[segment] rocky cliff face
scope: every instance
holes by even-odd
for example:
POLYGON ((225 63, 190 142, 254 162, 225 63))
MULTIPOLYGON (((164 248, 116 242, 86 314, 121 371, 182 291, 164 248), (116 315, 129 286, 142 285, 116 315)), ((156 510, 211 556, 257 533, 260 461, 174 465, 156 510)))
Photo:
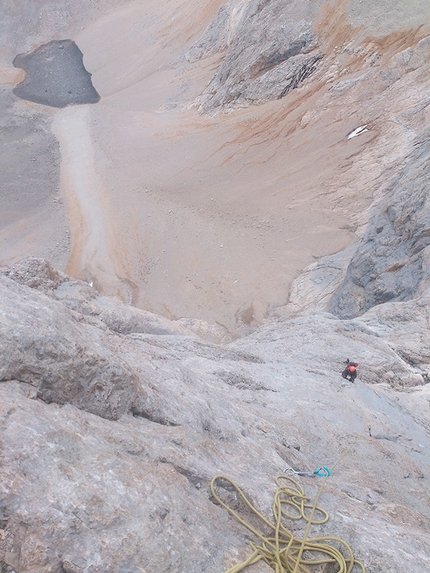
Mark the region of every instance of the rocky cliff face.
POLYGON ((405 167, 389 181, 374 209, 375 213, 371 219, 367 231, 359 243, 348 267, 345 278, 331 302, 330 309, 337 315, 345 318, 359 315, 374 306, 389 301, 405 301, 428 289, 429 277, 430 213, 428 201, 429 179, 428 166, 430 147, 427 141, 428 134, 424 133, 422 138, 416 141, 413 152, 407 157, 405 167))
POLYGON ((193 61, 220 53, 225 53, 222 63, 200 98, 201 111, 208 112, 221 107, 225 109, 233 106, 260 103, 272 99, 281 98, 300 85, 315 71, 318 62, 323 56, 318 47, 318 39, 313 30, 313 22, 323 2, 310 2, 306 0, 287 3, 280 1, 269 2, 258 0, 246 2, 236 0, 223 5, 201 40, 187 53, 187 60, 193 61))
MULTIPOLYGON (((344 538, 369 573, 423 573, 430 565, 430 417, 429 150, 430 7, 427 2, 352 0, 263 0, 165 1, 85 0, 78 9, 72 1, 34 3, 21 0, 0 19, 0 35, 7 47, 0 55, 0 103, 6 111, 0 138, 3 145, 1 259, 0 278, 0 571, 6 573, 219 573, 246 559, 256 538, 217 503, 210 489, 210 480, 220 473, 236 481, 266 519, 271 520, 276 475, 325 467, 333 470, 318 503, 331 514, 327 524, 311 527, 311 535, 344 538), (65 37, 75 38, 102 99, 97 105, 56 111, 13 99, 12 87, 23 80, 11 66, 14 55, 65 37), (340 377, 348 357, 361 363, 355 384, 340 377), (20 260, 23 253, 44 254, 51 262, 34 256, 20 260), (50 265, 54 260, 64 270, 67 260, 70 276, 50 265)), ((244 518, 255 522, 235 491, 223 481, 217 492, 244 518)), ((296 475, 313 500, 323 478, 296 475)), ((299 539, 305 533, 303 523, 283 520, 299 539)), ((334 573, 332 563, 313 566, 314 573, 334 573)), ((249 571, 269 573, 272 569, 261 560, 249 571)))
MULTIPOLYGON (((237 482, 269 519, 274 476, 289 468, 312 471, 318 466, 331 466, 351 444, 355 446, 329 480, 320 504, 332 514, 329 523, 313 533, 340 536, 353 545, 356 555, 365 562, 368 571, 421 572, 428 562, 430 524, 428 520, 429 440, 428 387, 423 385, 424 368, 428 368, 428 343, 422 338, 417 320, 426 303, 391 303, 390 310, 366 313, 361 319, 343 320, 321 312, 276 320, 253 335, 222 346, 205 341, 172 322, 99 296, 90 286, 56 272, 42 261, 31 259, 4 271, 1 280, 1 416, 3 431, 1 477, 1 555, 3 569, 23 572, 55 572, 222 571, 246 556, 249 534, 212 500, 208 485, 213 476, 222 472, 237 482), (360 356, 362 366, 358 383, 352 384, 340 378, 344 356, 360 356), (403 340, 395 326, 410 324, 410 336, 403 340)), ((318 478, 300 478, 308 493, 315 494, 318 478)), ((268 571, 262 563, 255 570, 268 571)))

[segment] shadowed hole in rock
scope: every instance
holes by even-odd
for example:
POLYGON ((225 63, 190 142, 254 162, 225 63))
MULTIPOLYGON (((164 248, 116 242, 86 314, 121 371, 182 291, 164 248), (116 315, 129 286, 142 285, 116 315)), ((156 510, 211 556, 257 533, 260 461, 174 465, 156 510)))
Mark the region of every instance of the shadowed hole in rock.
POLYGON ((169 426, 174 426, 176 427, 181 425, 168 420, 160 414, 155 412, 151 412, 145 411, 139 408, 133 407, 130 409, 130 413, 136 418, 141 418, 146 419, 152 422, 160 425, 169 426))
POLYGON ((302 49, 306 47, 307 41, 303 39, 292 43, 288 49, 283 52, 279 50, 269 56, 269 57, 262 55, 251 68, 251 74, 253 78, 257 78, 268 71, 292 57, 301 53, 302 49))
MULTIPOLYGON (((276 444, 275 448, 280 458, 284 461, 287 466, 295 471, 308 471, 307 467, 305 467, 303 458, 295 448, 292 449, 282 445, 276 444)), ((287 468, 283 468, 283 472, 284 470, 287 468)))
POLYGON ((196 474, 191 471, 184 468, 175 464, 172 464, 175 470, 186 478, 192 485, 198 489, 200 489, 204 483, 205 484, 206 484, 208 480, 205 480, 203 477, 196 474))

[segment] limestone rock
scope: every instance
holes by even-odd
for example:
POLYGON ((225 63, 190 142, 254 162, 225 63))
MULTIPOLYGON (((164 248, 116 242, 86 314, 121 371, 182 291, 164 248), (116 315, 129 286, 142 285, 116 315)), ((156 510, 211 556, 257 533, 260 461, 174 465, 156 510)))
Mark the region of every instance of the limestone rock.
POLYGON ((230 347, 241 348, 245 341, 246 346, 253 340, 256 344, 255 354, 266 361, 275 360, 277 356, 282 356, 286 360, 297 363, 311 375, 320 376, 320 363, 330 376, 336 377, 341 373, 348 358, 359 361, 358 376, 361 381, 370 384, 382 383, 398 388, 420 385, 424 384, 427 371, 425 355, 421 363, 422 367, 411 365, 399 342, 397 353, 394 349, 389 336, 381 335, 382 328, 374 328, 374 322, 370 319, 339 320, 328 313, 315 313, 282 316, 277 323, 268 325, 258 330, 255 334, 231 344, 230 347))
MULTIPOLYGON (((403 161, 402 151, 416 138, 401 173, 394 173, 368 212, 350 219, 360 227, 360 241, 349 250, 316 262, 292 286, 287 307, 278 308, 263 327, 230 343, 224 328, 191 318, 172 321, 100 295, 90 284, 67 277, 41 259, 28 259, 0 271, 0 570, 15 573, 220 573, 250 555, 251 533, 215 504, 209 486, 212 476, 224 474, 234 480, 270 522, 275 476, 327 466, 333 471, 319 502, 331 514, 327 525, 312 528, 312 535, 332 535, 346 540, 369 573, 423 573, 430 562, 430 457, 430 369, 428 256, 429 250, 427 174, 430 145, 423 127, 427 104, 425 80, 415 89, 411 74, 427 77, 429 40, 408 39, 412 46, 390 57, 389 49, 398 49, 403 33, 388 37, 387 66, 377 65, 379 39, 356 52, 354 46, 341 46, 328 72, 314 17, 324 5, 345 10, 342 32, 348 35, 347 12, 359 26, 364 5, 372 15, 386 12, 389 22, 405 3, 358 1, 326 3, 322 0, 231 0, 221 6, 218 16, 186 56, 190 63, 206 57, 215 74, 197 104, 207 114, 281 97, 314 74, 329 86, 316 108, 295 119, 295 128, 309 130, 325 108, 328 117, 350 129, 363 125, 362 110, 372 101, 373 131, 382 133, 385 120, 397 126, 366 153, 348 155, 345 168, 351 177, 365 166, 370 189, 382 189, 374 181, 385 168, 403 161), (346 358, 359 361, 359 376, 354 384, 340 378, 346 358), (398 93, 408 102, 384 116, 384 105, 400 82, 398 93), (337 106, 343 93, 352 103, 348 110, 337 106), (367 60, 366 67, 353 70, 354 59, 367 60), (353 66, 343 70, 344 60, 353 66)), ((53 22, 62 22, 57 34, 80 29, 80 18, 69 19, 69 0, 60 1, 57 13, 48 2, 45 12, 26 0, 0 24, 14 30, 9 43, 25 42, 20 51, 52 38, 53 22), (14 16, 19 26, 9 24, 14 16)), ((84 1, 81 14, 103 13, 128 2, 123 0, 84 1)), ((250 514, 232 489, 219 488, 244 519, 250 514)), ((297 477, 312 500, 317 493, 321 478, 297 477)), ((347 188, 320 190, 338 193, 338 202, 350 202, 347 188)), ((175 67, 167 69, 166 81, 182 81, 175 67)), ((298 538, 304 535, 304 524, 287 523, 298 538)), ((147 122, 145 114, 133 112, 133 122, 147 122)), ((130 11, 130 31, 147 22, 135 22, 130 11)), ((271 571, 261 562, 254 568, 256 573, 271 571)), ((51 193, 58 188, 55 176, 48 186, 51 193)), ((16 208, 13 188, 7 203, 16 208)), ((171 49, 167 32, 165 49, 171 49)))
POLYGON ((361 317, 362 322, 371 328, 387 341, 396 352, 410 365, 420 371, 425 381, 429 381, 430 372, 427 367, 430 362, 430 334, 428 330, 430 306, 430 292, 428 291, 421 296, 407 302, 388 303, 374 307, 361 317))
POLYGON ((109 350, 109 342, 104 332, 84 324, 61 304, 43 294, 20 285, 8 278, 0 278, 1 354, 0 381, 20 380, 35 387, 40 398, 47 402, 72 403, 104 417, 115 419, 131 409, 140 407, 143 391, 138 391, 138 379, 131 369, 117 356, 109 350))
POLYGON ((350 318, 362 314, 373 306, 391 301, 407 301, 428 288, 429 284, 430 206, 428 195, 428 179, 426 167, 430 156, 430 146, 426 139, 420 139, 408 159, 406 166, 387 186, 382 198, 374 208, 374 215, 369 224, 367 232, 361 240, 347 270, 345 279, 334 295, 329 307, 330 311, 342 318, 350 318))
POLYGON ((170 335, 180 334, 185 335, 192 335, 192 331, 183 327, 179 324, 154 314, 129 305, 118 310, 118 302, 108 297, 100 296, 95 289, 83 281, 68 280, 59 286, 52 294, 57 299, 70 309, 78 312, 85 316, 94 318, 106 325, 112 331, 124 334, 137 333, 142 333, 170 335))
POLYGON ((308 311, 328 311, 333 296, 342 283, 345 278, 348 267, 357 249, 357 245, 355 244, 345 250, 330 256, 323 257, 303 271, 292 284, 290 291, 287 305, 276 308, 271 312, 272 316, 279 317, 289 314, 299 312, 304 310, 308 311))
MULTIPOLYGON (((208 486, 213 475, 224 474, 235 480, 266 517, 270 519, 275 476, 286 470, 314 471, 319 465, 331 467, 347 449, 352 449, 334 470, 320 501, 332 518, 314 533, 343 537, 368 569, 386 573, 417 573, 427 566, 430 535, 428 491, 430 474, 428 384, 400 393, 391 387, 406 381, 415 370, 395 348, 384 313, 352 320, 342 320, 323 312, 281 317, 249 336, 221 346, 190 335, 112 331, 102 319, 90 319, 83 305, 86 292, 91 305, 99 297, 89 285, 65 280, 49 295, 1 276, 1 342, 0 422, 3 429, 0 508, 0 564, 21 573, 93 573, 220 572, 249 556, 249 532, 213 502, 208 486), (339 376, 346 356, 360 361, 359 379, 352 385, 339 376), (393 378, 371 386, 362 382, 378 382, 389 368, 393 378)), ((298 477, 311 497, 316 494, 319 481, 298 477)), ((112 299, 115 315, 127 314, 128 306, 112 299)), ((247 517, 238 499, 227 490, 224 494, 247 517)), ((299 537, 304 527, 294 523, 290 525, 299 537)), ((411 307, 409 330, 412 334, 415 310, 411 307)), ((420 369, 427 359, 422 349, 420 369)))
POLYGON ((34 257, 26 257, 18 262, 5 268, 0 268, 0 275, 8 277, 18 283, 41 291, 46 293, 56 288, 62 283, 68 279, 67 275, 53 268, 49 262, 43 259, 34 257))
POLYGON ((199 42, 192 47, 186 56, 191 62, 218 53, 225 54, 222 62, 209 84, 199 99, 200 109, 206 113, 215 113, 218 109, 251 103, 259 103, 269 100, 283 97, 313 74, 322 55, 317 49, 318 41, 312 30, 312 20, 322 3, 321 1, 310 3, 305 0, 301 0, 287 4, 281 0, 268 1, 262 0, 253 0, 247 3, 240 0, 232 0, 227 4, 222 6, 217 16, 199 42))

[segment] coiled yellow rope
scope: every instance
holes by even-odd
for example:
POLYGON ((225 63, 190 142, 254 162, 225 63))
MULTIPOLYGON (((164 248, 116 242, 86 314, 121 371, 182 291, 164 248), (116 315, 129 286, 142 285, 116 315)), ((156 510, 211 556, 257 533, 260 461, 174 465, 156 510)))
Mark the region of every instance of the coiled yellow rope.
POLYGON ((224 573, 238 573, 247 567, 262 559, 277 573, 309 573, 308 567, 330 563, 338 563, 338 568, 335 573, 350 573, 355 565, 361 566, 361 573, 365 573, 365 569, 361 562, 355 560, 352 550, 347 543, 337 537, 323 537, 307 539, 307 532, 302 540, 295 537, 293 533, 282 524, 282 517, 294 520, 303 519, 308 522, 308 530, 311 524, 322 524, 327 522, 329 517, 326 511, 317 506, 318 495, 313 505, 309 503, 310 498, 306 496, 302 486, 294 479, 285 475, 275 476, 277 487, 272 508, 273 512, 275 525, 270 522, 255 508, 236 484, 226 476, 219 475, 213 478, 210 485, 212 494, 218 503, 222 506, 261 541, 261 545, 250 543, 253 552, 247 560, 230 568, 224 573), (229 483, 237 492, 248 507, 274 532, 274 536, 266 537, 243 519, 219 497, 215 490, 216 480, 223 480, 229 483), (322 555, 314 558, 303 557, 304 551, 322 555), (331 544, 335 543, 343 547, 343 553, 331 544), (316 512, 320 514, 321 519, 313 519, 316 512))
MULTIPOLYGON (((259 539, 261 544, 250 542, 252 554, 244 561, 229 569, 224 573, 238 573, 261 560, 265 561, 276 573, 311 573, 309 567, 330 563, 339 565, 335 573, 350 573, 355 566, 360 567, 362 573, 366 573, 364 566, 361 562, 355 559, 351 548, 346 542, 339 538, 327 536, 307 539, 311 525, 323 524, 327 522, 329 518, 328 513, 317 505, 328 476, 324 477, 314 502, 311 504, 302 487, 295 479, 286 475, 278 475, 275 479, 277 487, 272 507, 274 519, 274 524, 267 520, 251 503, 235 482, 223 475, 213 477, 210 486, 212 494, 216 501, 259 539), (273 531, 272 536, 266 537, 243 519, 228 504, 221 500, 215 489, 217 480, 224 480, 230 484, 230 488, 234 488, 248 508, 267 526, 273 531), (296 538, 292 532, 283 525, 283 518, 294 520, 303 519, 308 523, 302 540, 296 538), (319 514, 319 519, 315 518, 315 514, 319 514)), ((337 466, 361 436, 340 456, 333 469, 337 466)))

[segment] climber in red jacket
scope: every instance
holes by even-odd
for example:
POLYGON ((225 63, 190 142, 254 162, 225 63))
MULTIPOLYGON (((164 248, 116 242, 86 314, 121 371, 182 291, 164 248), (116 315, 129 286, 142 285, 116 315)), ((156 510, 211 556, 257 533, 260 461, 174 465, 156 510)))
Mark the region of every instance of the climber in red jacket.
POLYGON ((342 377, 350 381, 350 382, 354 382, 357 376, 357 371, 358 363, 356 362, 350 361, 349 358, 346 362, 347 366, 346 367, 342 373, 342 377))

